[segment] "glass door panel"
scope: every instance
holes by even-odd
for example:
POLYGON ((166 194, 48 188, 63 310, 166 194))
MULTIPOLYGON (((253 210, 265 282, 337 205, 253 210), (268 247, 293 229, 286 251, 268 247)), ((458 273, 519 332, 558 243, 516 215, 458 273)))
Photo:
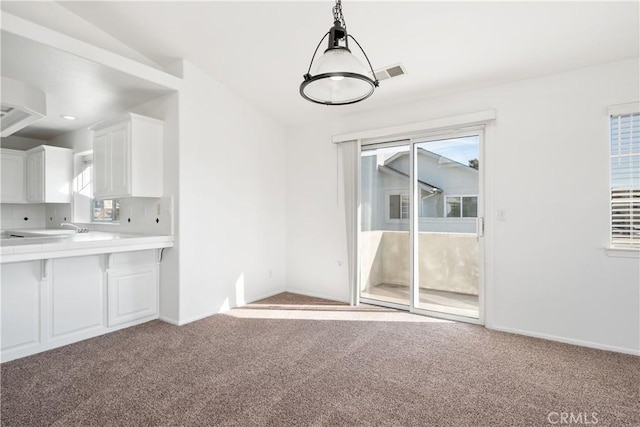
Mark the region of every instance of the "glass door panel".
POLYGON ((417 218, 415 242, 415 271, 414 308, 475 319, 479 318, 480 250, 478 230, 480 175, 480 135, 471 135, 453 138, 433 140, 416 143, 414 152, 416 177, 415 184, 417 218))
POLYGON ((360 298, 366 302, 370 300, 395 305, 409 306, 412 276, 410 267, 411 251, 409 230, 411 206, 410 193, 410 145, 407 141, 361 148, 360 187, 361 226, 359 243, 360 247, 360 298))

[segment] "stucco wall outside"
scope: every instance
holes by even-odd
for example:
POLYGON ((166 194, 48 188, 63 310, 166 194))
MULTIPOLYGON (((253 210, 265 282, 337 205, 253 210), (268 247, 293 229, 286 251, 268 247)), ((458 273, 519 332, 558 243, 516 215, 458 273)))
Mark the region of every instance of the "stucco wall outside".
MULTIPOLYGON (((479 267, 479 247, 475 234, 419 232, 419 288, 440 290, 474 295, 478 295, 479 267)), ((383 283, 389 284, 408 285, 410 281, 409 255, 409 233, 400 231, 375 231, 361 232, 361 285, 363 289, 383 283)))

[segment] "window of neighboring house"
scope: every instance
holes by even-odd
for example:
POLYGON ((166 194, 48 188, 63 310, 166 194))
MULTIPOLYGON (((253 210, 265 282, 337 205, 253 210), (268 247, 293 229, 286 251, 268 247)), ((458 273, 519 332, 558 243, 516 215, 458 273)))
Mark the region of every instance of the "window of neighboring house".
POLYGON ((617 248, 627 248, 640 249, 640 111, 636 110, 636 113, 610 114, 610 127, 611 131, 610 140, 610 232, 611 246, 617 248))
POLYGON ((478 196, 445 196, 445 217, 452 218, 456 218, 477 217, 477 208, 478 196))
POLYGON ((388 217, 389 220, 400 220, 409 219, 409 194, 388 194, 388 206, 389 210, 388 217))
POLYGON ((76 156, 75 165, 76 175, 74 181, 74 222, 95 222, 106 223, 117 222, 119 219, 119 210, 120 206, 118 199, 105 199, 99 200, 93 198, 92 184, 93 178, 93 157, 91 152, 86 152, 76 156))

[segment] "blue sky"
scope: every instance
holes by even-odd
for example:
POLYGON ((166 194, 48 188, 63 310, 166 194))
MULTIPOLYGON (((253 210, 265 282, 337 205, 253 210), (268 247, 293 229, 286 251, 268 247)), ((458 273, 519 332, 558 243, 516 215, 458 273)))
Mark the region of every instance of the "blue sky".
MULTIPOLYGON (((479 136, 467 136, 469 137, 452 138, 421 143, 418 144, 418 147, 432 152, 439 155, 449 158, 465 165, 469 165, 469 160, 474 159, 479 159, 479 136)), ((367 156, 383 154, 385 159, 390 157, 399 152, 407 152, 409 149, 409 145, 403 145, 403 146, 384 148, 362 152, 362 156, 367 156)))
POLYGON ((479 136, 470 136, 468 137, 454 138, 450 139, 426 142, 418 144, 418 147, 451 159, 468 166, 469 159, 479 159, 479 136))

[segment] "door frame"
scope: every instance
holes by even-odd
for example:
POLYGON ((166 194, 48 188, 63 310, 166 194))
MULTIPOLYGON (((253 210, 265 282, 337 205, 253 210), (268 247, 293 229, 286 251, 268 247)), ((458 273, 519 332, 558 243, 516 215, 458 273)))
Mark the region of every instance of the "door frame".
POLYGON ((408 305, 382 301, 359 296, 361 291, 360 249, 362 246, 360 242, 361 234, 361 209, 357 210, 357 242, 356 246, 357 254, 357 274, 355 298, 356 304, 364 303, 408 311, 412 313, 437 318, 475 324, 484 325, 486 320, 486 278, 487 270, 485 266, 486 254, 486 245, 484 235, 486 200, 486 188, 485 143, 486 129, 484 125, 480 125, 459 129, 450 129, 420 133, 410 137, 400 137, 363 141, 359 140, 357 160, 358 164, 357 185, 357 205, 361 206, 361 181, 359 164, 361 160, 362 152, 371 149, 396 147, 409 144, 410 161, 409 198, 410 209, 409 232, 410 256, 409 264, 410 272, 410 295, 408 305), (457 138, 476 135, 479 137, 479 162, 481 166, 479 172, 478 192, 477 237, 479 245, 478 319, 468 317, 429 310, 417 307, 416 303, 419 299, 419 286, 415 286, 419 279, 417 269, 419 252, 416 232, 419 228, 418 206, 416 202, 418 194, 416 153, 418 144, 425 142, 457 138))

